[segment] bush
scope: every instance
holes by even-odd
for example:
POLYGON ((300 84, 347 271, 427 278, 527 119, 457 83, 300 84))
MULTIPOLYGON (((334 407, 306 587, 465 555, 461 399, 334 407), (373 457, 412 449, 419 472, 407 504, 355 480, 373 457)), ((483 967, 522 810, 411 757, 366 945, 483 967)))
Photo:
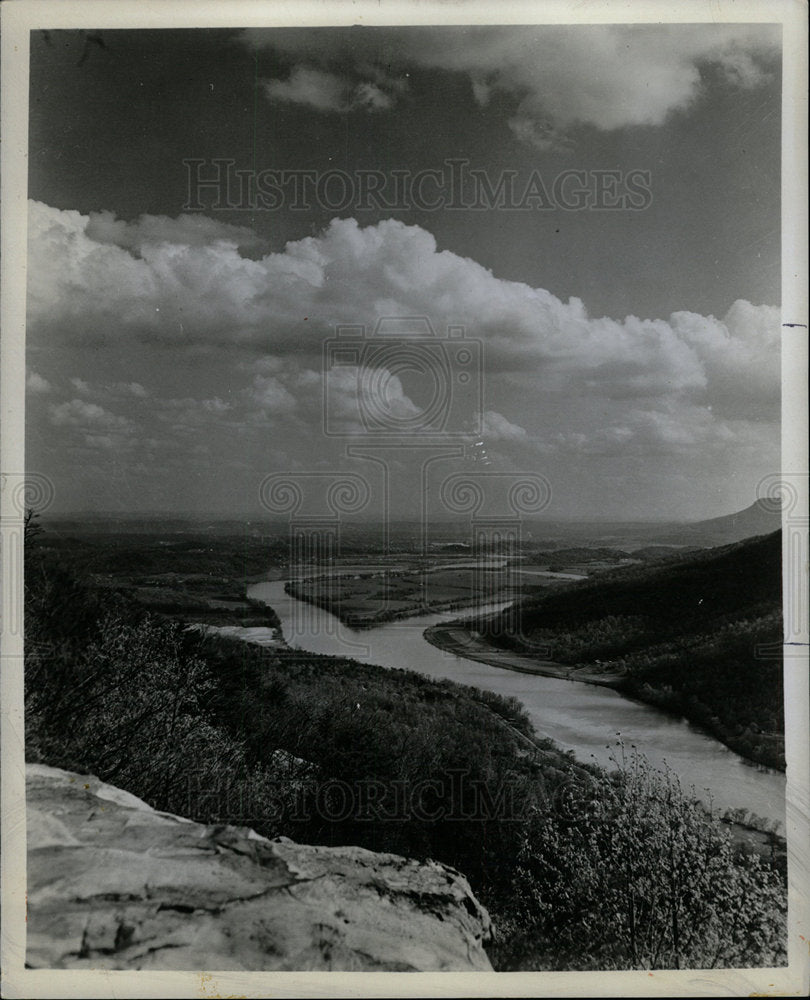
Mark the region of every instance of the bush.
POLYGON ((597 776, 587 797, 578 788, 566 808, 556 814, 536 812, 526 827, 513 882, 512 940, 501 948, 501 959, 511 968, 689 969, 779 965, 786 961, 786 894, 781 876, 757 856, 736 851, 729 834, 710 818, 698 801, 683 792, 672 773, 654 771, 642 756, 622 754, 617 774, 597 776))

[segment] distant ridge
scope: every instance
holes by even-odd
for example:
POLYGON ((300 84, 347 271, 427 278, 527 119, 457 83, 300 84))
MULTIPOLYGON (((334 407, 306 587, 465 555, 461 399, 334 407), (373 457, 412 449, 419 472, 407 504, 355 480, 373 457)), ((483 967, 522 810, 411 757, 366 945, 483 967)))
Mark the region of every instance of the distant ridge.
POLYGON ((680 526, 656 538, 656 543, 684 545, 691 544, 709 546, 728 544, 756 536, 769 534, 781 528, 781 501, 777 498, 765 498, 757 500, 748 507, 735 513, 680 526))

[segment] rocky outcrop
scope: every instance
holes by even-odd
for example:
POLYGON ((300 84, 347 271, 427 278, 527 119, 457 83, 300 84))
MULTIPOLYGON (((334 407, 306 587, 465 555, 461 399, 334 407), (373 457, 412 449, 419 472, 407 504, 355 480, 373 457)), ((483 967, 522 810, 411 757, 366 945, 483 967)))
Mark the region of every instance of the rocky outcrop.
POLYGON ((462 875, 436 862, 421 862, 353 847, 330 848, 267 840, 247 828, 202 825, 154 810, 140 800, 97 779, 39 765, 27 765, 28 870, 27 959, 31 968, 194 970, 352 970, 415 971, 490 970, 483 944, 490 935, 490 919, 462 875))

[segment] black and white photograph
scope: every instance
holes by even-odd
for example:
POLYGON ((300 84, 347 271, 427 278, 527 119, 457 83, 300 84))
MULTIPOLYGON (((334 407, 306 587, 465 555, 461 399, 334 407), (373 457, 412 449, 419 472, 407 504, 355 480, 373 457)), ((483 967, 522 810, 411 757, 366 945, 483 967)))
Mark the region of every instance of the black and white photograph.
POLYGON ((607 4, 574 14, 558 5, 405 4, 207 5, 43 4, 3 3, 3 629, 4 996, 159 996, 310 995, 800 995, 808 989, 806 281, 793 253, 806 247, 806 151, 797 85, 806 66, 805 4, 607 4), (480 974, 432 979, 402 973, 480 974))

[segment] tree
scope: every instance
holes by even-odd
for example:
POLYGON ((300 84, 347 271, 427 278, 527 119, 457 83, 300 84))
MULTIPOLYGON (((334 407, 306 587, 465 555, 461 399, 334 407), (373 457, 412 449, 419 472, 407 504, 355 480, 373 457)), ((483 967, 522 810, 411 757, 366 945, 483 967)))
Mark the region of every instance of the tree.
POLYGON ((569 801, 559 800, 557 810, 537 811, 525 832, 513 887, 517 922, 531 929, 517 937, 516 946, 525 952, 528 968, 703 968, 775 965, 785 961, 786 892, 781 875, 756 855, 738 852, 729 834, 693 795, 685 794, 673 773, 655 771, 642 755, 622 749, 616 773, 591 777, 592 786, 569 789, 569 801))
POLYGON ((44 529, 38 522, 40 514, 32 508, 27 508, 24 517, 24 544, 28 546, 33 543, 36 538, 44 529))

